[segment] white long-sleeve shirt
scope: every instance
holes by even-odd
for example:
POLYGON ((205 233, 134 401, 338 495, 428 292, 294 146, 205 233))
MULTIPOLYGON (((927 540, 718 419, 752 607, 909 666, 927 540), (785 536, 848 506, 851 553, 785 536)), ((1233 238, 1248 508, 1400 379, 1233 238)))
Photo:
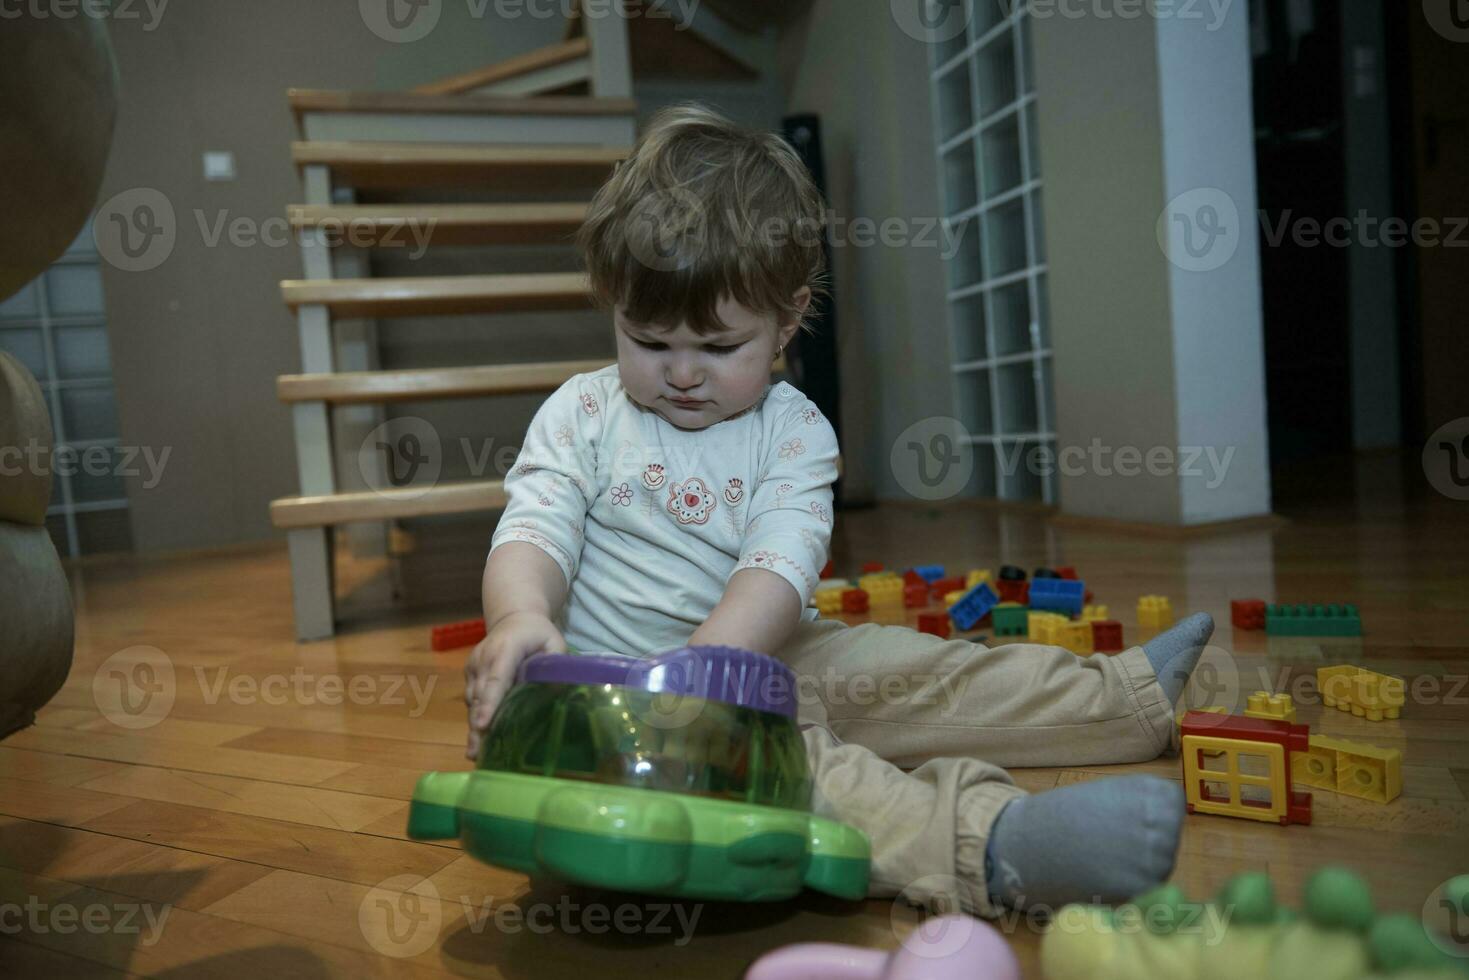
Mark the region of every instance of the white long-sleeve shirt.
POLYGON ((615 365, 571 378, 544 402, 532 422, 515 465, 504 481, 509 501, 492 538, 491 551, 510 540, 533 543, 559 564, 568 581, 568 598, 557 624, 570 646, 581 651, 647 655, 683 645, 715 608, 732 574, 746 567, 765 568, 782 576, 798 592, 805 620, 817 616, 809 603, 828 555, 838 446, 831 424, 804 395, 784 381, 770 386, 751 409, 699 431, 682 430, 628 397, 615 365))

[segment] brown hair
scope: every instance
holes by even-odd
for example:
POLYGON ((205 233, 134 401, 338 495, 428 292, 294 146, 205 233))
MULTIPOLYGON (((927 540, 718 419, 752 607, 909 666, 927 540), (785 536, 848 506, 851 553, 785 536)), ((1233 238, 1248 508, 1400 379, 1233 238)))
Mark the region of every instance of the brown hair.
POLYGON ((813 329, 792 301, 803 285, 811 288, 814 296, 827 295, 824 252, 825 206, 798 155, 778 134, 744 129, 703 105, 682 102, 657 112, 632 152, 594 196, 577 239, 597 303, 605 308, 620 307, 635 322, 671 327, 685 321, 697 334, 706 335, 728 328, 716 315, 717 303, 727 297, 760 314, 773 315, 783 325, 799 318, 803 329, 813 329))

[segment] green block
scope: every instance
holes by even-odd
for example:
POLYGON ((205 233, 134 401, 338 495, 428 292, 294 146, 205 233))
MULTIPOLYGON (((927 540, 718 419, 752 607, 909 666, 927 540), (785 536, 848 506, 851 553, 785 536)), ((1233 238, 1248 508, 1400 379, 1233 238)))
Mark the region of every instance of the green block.
POLYGON ((994 630, 997 636, 1025 636, 1028 632, 1028 618, 1029 610, 1023 606, 1008 606, 1002 605, 994 608, 991 613, 994 630))
POLYGON ((1362 634, 1361 622, 1357 607, 1352 604, 1309 605, 1301 604, 1291 605, 1273 604, 1266 607, 1266 631, 1268 635, 1281 636, 1358 636, 1362 634))

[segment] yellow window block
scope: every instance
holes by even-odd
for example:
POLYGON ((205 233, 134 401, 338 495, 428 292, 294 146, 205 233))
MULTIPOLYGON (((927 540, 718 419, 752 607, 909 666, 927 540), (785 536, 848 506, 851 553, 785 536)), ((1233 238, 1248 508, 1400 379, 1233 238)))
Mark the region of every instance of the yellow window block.
POLYGON ((1285 771, 1284 749, 1281 745, 1245 740, 1208 736, 1186 735, 1182 740, 1184 779, 1188 811, 1278 823, 1286 816, 1289 799, 1288 775, 1285 771), (1242 756, 1264 761, 1264 774, 1245 773, 1240 762, 1242 756), (1202 765, 1203 759, 1214 759, 1216 764, 1206 767, 1202 765))
POLYGON ((1292 755, 1292 780, 1312 787, 1379 803, 1387 803, 1401 795, 1401 751, 1322 735, 1312 735, 1310 739, 1310 752, 1292 755))
POLYGON ((1289 693, 1275 694, 1265 691, 1258 691, 1248 697, 1247 706, 1243 713, 1247 717, 1271 720, 1279 720, 1294 723, 1296 718, 1296 708, 1289 693))

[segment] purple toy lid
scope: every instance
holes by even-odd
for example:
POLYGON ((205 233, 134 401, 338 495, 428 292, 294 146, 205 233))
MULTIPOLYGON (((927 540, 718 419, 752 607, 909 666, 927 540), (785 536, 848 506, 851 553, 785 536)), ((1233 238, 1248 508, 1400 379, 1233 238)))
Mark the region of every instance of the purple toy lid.
POLYGON ((614 654, 538 654, 522 662, 516 683, 609 684, 657 693, 685 695, 795 717, 795 675, 783 664, 770 657, 737 647, 702 645, 675 649, 645 659, 614 654))

